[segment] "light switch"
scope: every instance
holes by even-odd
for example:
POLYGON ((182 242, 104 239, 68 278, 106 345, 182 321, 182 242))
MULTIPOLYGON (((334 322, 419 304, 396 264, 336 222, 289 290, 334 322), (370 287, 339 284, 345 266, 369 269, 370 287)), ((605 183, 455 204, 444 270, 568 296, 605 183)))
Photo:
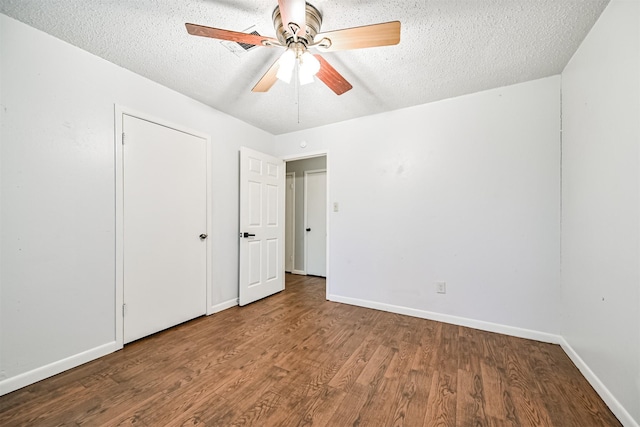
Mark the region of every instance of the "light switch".
POLYGON ((333 210, 334 212, 338 212, 339 210, 339 206, 338 202, 334 202, 333 205, 333 210))

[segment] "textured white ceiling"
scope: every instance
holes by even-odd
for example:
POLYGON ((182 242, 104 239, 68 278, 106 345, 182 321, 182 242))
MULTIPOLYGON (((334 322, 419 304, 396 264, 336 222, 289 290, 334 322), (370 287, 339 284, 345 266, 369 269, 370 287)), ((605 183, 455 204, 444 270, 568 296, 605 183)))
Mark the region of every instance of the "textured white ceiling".
POLYGON ((325 58, 352 83, 354 89, 339 97, 319 81, 299 88, 279 82, 267 93, 252 93, 251 89, 280 53, 279 49, 258 47, 238 57, 216 40, 187 35, 184 22, 242 31, 254 25, 261 35, 275 36, 270 16, 278 0, 0 0, 0 12, 12 17, 157 82, 274 134, 280 134, 544 77, 560 73, 607 4, 608 0, 413 0, 378 1, 368 0, 321 0, 311 1, 323 14, 323 31, 397 20, 402 22, 401 43, 395 46, 326 53, 325 58))

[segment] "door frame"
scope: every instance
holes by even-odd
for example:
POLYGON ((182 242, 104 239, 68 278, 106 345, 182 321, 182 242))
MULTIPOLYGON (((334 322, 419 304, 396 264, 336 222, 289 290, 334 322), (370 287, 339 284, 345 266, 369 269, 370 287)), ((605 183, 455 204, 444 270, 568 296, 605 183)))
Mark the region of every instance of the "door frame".
MULTIPOLYGON (((189 128, 115 103, 114 107, 115 131, 114 139, 115 145, 115 288, 115 342, 118 350, 123 348, 124 330, 123 307, 124 301, 124 184, 123 143, 123 115, 127 115, 204 139, 206 143, 206 231, 207 235, 212 236, 211 223, 210 217, 212 212, 212 174, 210 157, 212 152, 210 135, 189 128)), ((215 311, 212 306, 211 301, 212 271, 212 261, 210 255, 212 251, 212 238, 207 238, 206 243, 206 315, 210 315, 215 311)))
MULTIPOLYGON (((304 228, 308 228, 308 175, 312 174, 325 173, 325 195, 327 188, 327 172, 326 168, 323 169, 305 170, 304 173, 303 183, 304 187, 303 215, 304 219, 304 228)), ((308 271, 308 235, 305 231, 304 238, 304 270, 305 274, 309 274, 308 271)), ((325 249, 327 245, 327 237, 325 237, 325 249)), ((325 211, 327 207, 327 202, 325 199, 325 211)), ((325 258, 325 275, 326 273, 326 260, 325 258)), ((327 211, 324 215, 328 215, 327 211)), ((326 222, 325 225, 326 228, 326 222)))
POLYGON ((286 162, 284 163, 293 161, 325 156, 326 158, 326 188, 327 192, 326 197, 326 231, 327 235, 326 242, 326 298, 328 301, 331 294, 331 278, 330 261, 331 223, 331 213, 330 209, 331 191, 330 179, 331 175, 330 154, 328 149, 321 149, 310 153, 289 155, 280 157, 286 162))
MULTIPOLYGON (((291 225, 290 229, 287 228, 286 219, 286 207, 288 202, 288 198, 286 196, 288 188, 285 188, 285 258, 286 256, 286 247, 287 235, 291 235, 291 269, 291 274, 295 269, 295 235, 296 237, 295 228, 295 190, 296 190, 295 186, 296 172, 286 172, 286 161, 285 163, 285 185, 288 177, 292 177, 292 181, 293 189, 291 198, 292 210, 293 210, 290 225, 291 225)), ((285 273, 286 271, 286 259, 285 261, 285 273)))

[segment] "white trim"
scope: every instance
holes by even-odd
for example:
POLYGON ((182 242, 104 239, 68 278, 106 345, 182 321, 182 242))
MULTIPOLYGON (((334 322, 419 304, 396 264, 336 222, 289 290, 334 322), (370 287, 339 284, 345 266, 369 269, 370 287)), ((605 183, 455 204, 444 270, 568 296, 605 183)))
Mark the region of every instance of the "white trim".
POLYGON ((115 151, 114 155, 115 171, 115 276, 115 315, 114 336, 117 349, 123 349, 124 327, 122 309, 124 301, 124 252, 123 248, 124 232, 124 187, 123 189, 124 182, 123 177, 124 167, 122 159, 123 152, 123 145, 122 136, 123 132, 122 117, 125 110, 116 104, 114 110, 115 132, 115 151))
MULTIPOLYGON (((212 223, 211 219, 213 214, 213 176, 212 167, 213 161, 212 157, 213 153, 211 136, 204 134, 198 135, 206 140, 206 145, 206 229, 206 234, 212 237, 212 223)), ((209 309, 212 304, 213 294, 212 288, 213 284, 212 274, 213 264, 213 239, 210 237, 206 239, 206 297, 206 316, 215 313, 209 309)))
POLYGON ((328 299, 332 301, 399 314, 447 323, 492 332, 528 339, 555 344, 561 344, 562 337, 558 335, 527 329, 471 319, 417 309, 377 302, 373 301, 335 295, 330 295, 328 299))
MULTIPOLYGON (((328 149, 325 149, 303 154, 296 154, 282 157, 285 162, 300 160, 317 157, 326 157, 326 176, 327 206, 326 229, 327 234, 326 257, 326 290, 325 299, 330 300, 332 285, 330 270, 330 258, 331 234, 330 230, 331 226, 331 212, 330 208, 331 202, 331 190, 330 179, 331 175, 330 158, 330 154, 328 149)), ((302 273, 298 270, 293 270, 292 274, 305 274, 307 273, 302 273)))
POLYGON ((307 275, 305 271, 299 270, 294 270, 296 269, 292 270, 291 274, 299 275, 303 275, 305 276, 307 275))
POLYGON ((238 305, 238 298, 235 298, 218 304, 212 305, 208 308, 207 312, 207 316, 208 315, 214 314, 233 307, 238 305))
POLYGON ((633 427, 640 427, 640 426, 629 413, 585 362, 571 346, 564 337, 560 337, 560 344, 562 348, 576 366, 613 413, 624 426, 633 427))
POLYGON ((325 164, 326 168, 326 207, 327 211, 326 218, 326 231, 327 235, 326 250, 326 294, 325 298, 328 299, 331 290, 330 269, 330 246, 331 238, 330 240, 331 232, 330 234, 331 216, 332 210, 329 208, 332 204, 331 200, 330 171, 330 156, 327 150, 324 155, 326 156, 326 160, 325 164))
MULTIPOLYGON (((295 221, 296 213, 295 205, 296 199, 296 181, 296 175, 295 171, 293 172, 287 172, 285 175, 285 186, 286 184, 286 178, 290 176, 293 178, 292 183, 292 193, 291 202, 293 209, 291 221, 291 230, 286 229, 286 215, 285 218, 285 245, 286 247, 287 234, 291 234, 292 245, 291 250, 291 271, 293 272, 295 269, 295 252, 296 246, 295 244, 296 234, 295 230, 296 220, 295 221)), ((288 189, 285 188, 285 213, 286 211, 286 193, 288 189)), ((285 171, 286 169, 286 161, 285 163, 285 171)), ((285 261, 285 267, 286 265, 286 259, 285 261)), ((286 266, 285 271, 286 273, 286 266)))
POLYGON ((296 154, 283 157, 282 158, 285 162, 302 160, 307 159, 321 157, 325 156, 328 154, 328 150, 318 150, 320 151, 316 151, 303 154, 296 154))
POLYGON ((4 395, 24 387, 76 367, 114 352, 120 348, 117 343, 113 341, 54 362, 4 380, 0 382, 0 395, 4 395))
MULTIPOLYGON (((212 228, 210 217, 212 210, 212 183, 211 159, 212 151, 210 135, 143 113, 115 103, 114 107, 115 133, 115 260, 115 336, 116 350, 123 348, 123 329, 124 325, 122 311, 124 288, 124 258, 123 243, 124 237, 123 216, 124 212, 123 165, 122 135, 123 131, 123 114, 144 120, 204 139, 206 143, 206 234, 212 236, 212 228)), ((206 286, 205 315, 213 314, 211 301, 212 295, 211 289, 212 285, 212 239, 206 239, 206 286)))

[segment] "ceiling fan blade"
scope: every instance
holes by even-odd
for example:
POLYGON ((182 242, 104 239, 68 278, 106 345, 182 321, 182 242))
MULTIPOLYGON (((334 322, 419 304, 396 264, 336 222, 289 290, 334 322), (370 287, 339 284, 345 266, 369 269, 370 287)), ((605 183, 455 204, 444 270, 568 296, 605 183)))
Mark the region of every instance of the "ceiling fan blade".
POLYGON ((279 8, 285 30, 289 28, 289 24, 293 23, 297 25, 299 29, 297 34, 304 33, 306 25, 306 4, 305 0, 278 0, 279 8))
POLYGON ((400 39, 400 31, 401 25, 399 21, 394 21, 383 23, 351 28, 321 33, 317 34, 313 43, 319 43, 316 47, 323 52, 329 52, 341 50, 356 49, 372 47, 394 45, 399 43, 400 39))
POLYGON ((338 95, 340 95, 352 89, 352 85, 327 62, 321 55, 316 54, 314 55, 320 63, 320 69, 315 76, 319 79, 338 95))
POLYGON ((253 88, 251 92, 266 92, 274 85, 277 80, 276 74, 277 74, 280 64, 280 56, 271 66, 253 88))
POLYGON ((280 42, 276 39, 269 37, 227 30, 187 23, 185 25, 189 34, 199 36, 212 38, 259 46, 280 46, 280 42))

